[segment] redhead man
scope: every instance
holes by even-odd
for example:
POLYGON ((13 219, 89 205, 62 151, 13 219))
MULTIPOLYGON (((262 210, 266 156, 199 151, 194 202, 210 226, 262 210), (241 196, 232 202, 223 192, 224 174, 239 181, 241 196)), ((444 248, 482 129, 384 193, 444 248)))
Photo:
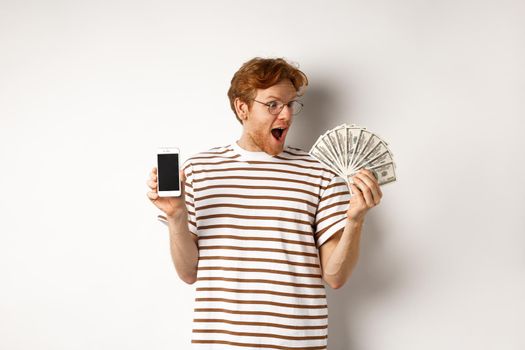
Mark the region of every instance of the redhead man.
POLYGON ((196 154, 183 163, 181 174, 184 184, 182 197, 158 198, 156 168, 151 171, 147 196, 162 212, 169 228, 171 253, 178 276, 189 285, 195 283, 196 293, 193 326, 192 349, 327 349, 328 313, 324 282, 336 290, 345 284, 357 262, 361 231, 367 211, 380 203, 382 193, 373 174, 363 169, 353 177, 352 193, 343 179, 303 150, 285 145, 286 137, 297 114, 301 111, 303 104, 300 100, 308 83, 306 75, 295 66, 283 59, 256 58, 244 63, 232 78, 228 95, 231 107, 243 129, 240 139, 196 154))

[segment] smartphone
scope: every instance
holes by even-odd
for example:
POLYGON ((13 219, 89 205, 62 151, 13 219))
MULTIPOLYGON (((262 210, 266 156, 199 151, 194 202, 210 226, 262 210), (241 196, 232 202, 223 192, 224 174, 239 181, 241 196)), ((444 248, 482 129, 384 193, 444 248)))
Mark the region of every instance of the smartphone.
POLYGON ((179 197, 181 194, 181 186, 179 174, 179 149, 174 147, 159 147, 157 150, 157 189, 159 197, 179 197))

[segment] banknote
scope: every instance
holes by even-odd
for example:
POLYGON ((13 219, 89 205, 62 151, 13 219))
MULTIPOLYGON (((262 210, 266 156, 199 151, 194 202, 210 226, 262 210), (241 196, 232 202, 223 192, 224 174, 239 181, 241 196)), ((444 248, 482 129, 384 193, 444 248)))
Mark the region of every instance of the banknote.
POLYGON ((385 140, 366 128, 355 124, 341 124, 319 136, 309 152, 312 156, 335 172, 350 184, 355 173, 364 168, 369 169, 374 175, 380 185, 382 185, 396 181, 396 166, 389 145, 385 140))
POLYGON ((370 168, 370 169, 375 175, 378 180, 379 185, 381 185, 392 182, 396 180, 395 169, 395 164, 392 162, 386 164, 375 167, 370 168))
POLYGON ((312 156, 313 156, 323 163, 327 165, 338 174, 345 174, 344 168, 340 167, 339 163, 336 159, 337 156, 330 150, 321 136, 316 142, 312 148, 310 152, 312 156))

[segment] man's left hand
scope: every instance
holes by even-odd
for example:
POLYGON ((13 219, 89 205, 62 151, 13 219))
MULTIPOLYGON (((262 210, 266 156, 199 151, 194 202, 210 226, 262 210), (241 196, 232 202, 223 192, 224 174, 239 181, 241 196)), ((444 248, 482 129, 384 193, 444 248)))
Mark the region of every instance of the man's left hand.
POLYGON ((370 170, 366 169, 361 169, 352 177, 354 184, 350 184, 352 193, 349 203, 349 208, 347 212, 347 217, 358 222, 363 222, 365 216, 369 209, 379 204, 383 196, 376 178, 370 170))

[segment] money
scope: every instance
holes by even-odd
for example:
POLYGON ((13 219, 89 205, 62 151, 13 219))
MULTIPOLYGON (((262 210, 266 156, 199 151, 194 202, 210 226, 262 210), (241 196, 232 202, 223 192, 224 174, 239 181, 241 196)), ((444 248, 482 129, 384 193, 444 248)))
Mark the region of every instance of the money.
POLYGON ((309 153, 344 179, 350 184, 353 183, 352 178, 361 168, 369 169, 375 176, 380 186, 397 180, 395 166, 392 153, 389 149, 389 144, 377 135, 369 131, 364 127, 353 124, 349 125, 343 124, 327 131, 319 137, 312 147, 309 153))
POLYGON ((392 182, 396 180, 395 169, 395 164, 392 162, 376 167, 369 168, 375 174, 378 181, 379 185, 381 185, 392 182))

